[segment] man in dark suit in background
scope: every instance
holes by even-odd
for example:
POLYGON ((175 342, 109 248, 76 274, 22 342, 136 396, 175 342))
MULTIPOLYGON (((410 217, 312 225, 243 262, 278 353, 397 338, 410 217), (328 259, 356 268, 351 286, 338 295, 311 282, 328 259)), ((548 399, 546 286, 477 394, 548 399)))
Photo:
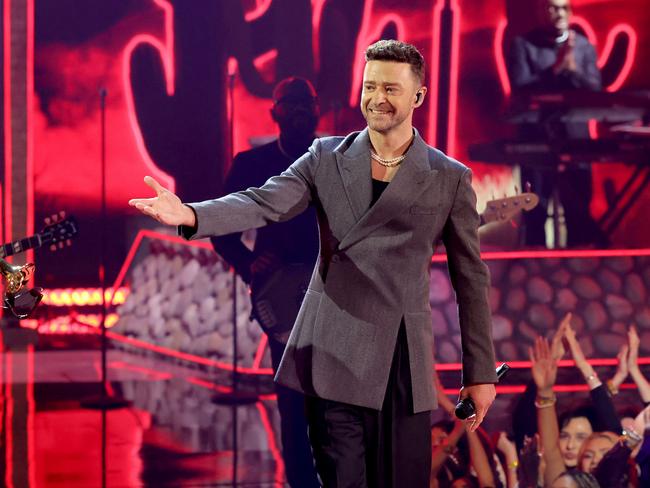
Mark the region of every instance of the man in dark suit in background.
MULTIPOLYGON (((513 39, 508 65, 509 76, 515 96, 529 92, 546 92, 576 90, 600 91, 601 79, 595 50, 586 37, 570 29, 571 4, 569 0, 531 0, 535 5, 540 26, 525 35, 513 39)), ((573 167, 540 169, 521 166, 521 183, 531 182, 534 191, 540 196, 540 205, 525 214, 525 243, 534 246, 546 246, 545 227, 549 200, 556 189, 564 210, 568 246, 580 246, 592 244, 604 244, 605 239, 590 213, 589 206, 592 196, 592 181, 589 161, 573 167)), ((520 127, 519 137, 533 141, 547 141, 553 139, 585 139, 590 137, 586 123, 569 123, 552 120, 544 124, 526 124, 520 127)), ((553 247, 560 247, 556 241, 553 247)))
POLYGON ((495 398, 496 373, 488 299, 489 275, 480 255, 477 231, 479 222, 470 169, 426 144, 412 125, 413 111, 422 105, 426 95, 424 58, 413 45, 393 40, 383 40, 367 47, 361 106, 368 127, 347 136, 316 139, 308 151, 281 174, 270 179, 260 188, 252 188, 217 199, 187 205, 149 176, 144 181, 156 191, 156 198, 132 199, 129 204, 162 223, 179 226, 179 232, 187 238, 221 235, 291 219, 311 205, 316 211, 319 225, 320 253, 278 371, 275 381, 305 393, 310 437, 318 472, 325 488, 393 487, 428 488, 431 463, 430 411, 437 406, 433 378, 433 336, 429 295, 429 270, 436 243, 441 239, 445 246, 451 280, 457 296, 463 356, 462 398, 470 396, 476 405, 476 415, 468 424, 475 431, 495 398))
MULTIPOLYGON (((295 320, 302 297, 299 288, 303 282, 307 284, 318 253, 318 233, 315 211, 311 208, 289 221, 258 229, 252 251, 242 243, 242 232, 211 238, 214 248, 251 287, 252 299, 258 302, 253 304, 254 314, 267 333, 273 369, 276 373, 291 329, 295 320)), ((274 90, 271 116, 280 128, 280 136, 271 142, 236 155, 225 182, 224 190, 226 194, 261 186, 270 178, 285 171, 293 162, 306 152, 314 139, 319 117, 319 109, 315 90, 308 80, 292 77, 281 81, 274 90)), ((304 396, 299 392, 276 383, 277 403, 280 415, 283 456, 287 480, 292 488, 319 487, 307 434, 307 424, 304 411, 304 396)))

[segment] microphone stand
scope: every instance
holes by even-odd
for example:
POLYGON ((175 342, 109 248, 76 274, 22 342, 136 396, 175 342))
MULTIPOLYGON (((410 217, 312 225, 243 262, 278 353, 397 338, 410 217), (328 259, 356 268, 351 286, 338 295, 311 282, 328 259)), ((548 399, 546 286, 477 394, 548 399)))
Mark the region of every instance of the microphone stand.
MULTIPOLYGON (((233 454, 232 475, 232 487, 238 486, 238 407, 244 405, 254 403, 259 400, 259 395, 253 392, 240 390, 239 385, 237 325, 237 310, 238 306, 237 291, 238 276, 234 268, 231 265, 232 287, 232 349, 233 353, 232 364, 232 391, 227 393, 218 393, 212 396, 212 402, 216 404, 229 405, 232 407, 232 450, 233 454)), ((235 104, 234 91, 235 77, 234 73, 229 73, 228 78, 228 93, 231 111, 229 119, 229 128, 230 151, 232 156, 234 149, 234 110, 235 104)))
MULTIPOLYGON (((101 117, 100 130, 101 149, 100 154, 101 180, 100 245, 99 277, 101 293, 101 317, 100 321, 101 343, 101 376, 100 380, 101 386, 99 395, 87 399, 81 402, 82 406, 90 409, 109 410, 127 407, 131 405, 129 401, 108 391, 107 364, 107 358, 108 340, 106 334, 106 318, 107 314, 106 291, 106 240, 107 234, 106 229, 107 225, 106 196, 106 100, 107 92, 105 88, 101 88, 99 92, 100 98, 100 113, 101 117)), ((105 455, 105 446, 103 442, 103 455, 105 455)))

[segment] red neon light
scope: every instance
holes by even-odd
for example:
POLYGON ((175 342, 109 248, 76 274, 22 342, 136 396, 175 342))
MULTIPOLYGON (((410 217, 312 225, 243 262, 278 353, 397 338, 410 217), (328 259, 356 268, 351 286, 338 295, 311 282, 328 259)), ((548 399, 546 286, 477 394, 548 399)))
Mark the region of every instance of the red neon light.
MULTIPOLYGON (((194 377, 185 377, 184 379, 191 384, 224 394, 229 394, 233 392, 233 388, 231 387, 216 384, 210 381, 194 377)), ((267 394, 265 395, 260 395, 258 398, 262 401, 277 400, 277 396, 274 394, 267 394)))
MULTIPOLYGON (((627 79, 633 67, 636 55, 638 40, 638 36, 635 30, 628 24, 621 23, 616 25, 608 32, 605 45, 600 54, 597 61, 597 65, 601 70, 611 55, 616 37, 622 33, 628 36, 629 43, 624 64, 618 76, 609 86, 605 87, 606 91, 611 92, 618 91, 627 79)), ((503 54, 503 38, 507 23, 507 19, 501 19, 498 24, 495 31, 494 49, 495 61, 497 65, 497 70, 503 91, 507 97, 511 94, 511 87, 503 54)), ((584 18, 580 16, 572 16, 571 22, 579 26, 584 32, 590 43, 596 47, 598 44, 598 39, 594 30, 590 23, 584 18)), ((594 133, 590 126, 590 134, 593 138, 594 133)))
POLYGON ((312 0, 312 42, 314 65, 317 73, 320 69, 320 28, 323 8, 326 0, 312 0))
MULTIPOLYGON (((486 252, 480 254, 483 260, 532 259, 555 258, 589 258, 612 257, 625 257, 650 256, 650 249, 616 249, 614 250, 554 250, 520 251, 486 252)), ((446 262, 447 258, 446 255, 436 255, 432 257, 432 262, 446 262)))
POLYGON ((432 38, 431 51, 430 83, 429 108, 428 141, 432 146, 437 146, 438 108, 439 86, 440 62, 440 48, 439 41, 442 10, 444 6, 444 0, 439 0, 433 8, 431 40, 432 38))
POLYGON ((390 22, 394 22, 397 29, 397 39, 406 39, 406 29, 402 18, 397 15, 392 13, 384 15, 376 21, 371 21, 374 0, 366 0, 364 6, 363 18, 356 45, 354 61, 352 65, 352 82, 349 103, 350 107, 358 104, 360 95, 363 75, 363 68, 365 64, 364 52, 370 41, 378 38, 386 25, 390 22))
POLYGON ((594 139, 592 140, 598 139, 598 127, 597 120, 591 118, 588 122, 588 127, 589 135, 590 139, 594 139))
MULTIPOLYGON (((27 141, 26 153, 26 232, 28 236, 34 234, 34 135, 33 124, 35 107, 34 102, 34 0, 28 0, 26 3, 27 27, 26 40, 26 112, 26 143, 27 141)), ((26 262, 33 262, 34 250, 28 250, 25 256, 26 262)), ((30 282, 33 283, 33 276, 30 282)))
POLYGON ((142 366, 137 366, 121 361, 111 361, 108 366, 114 369, 119 369, 131 371, 139 373, 149 377, 154 380, 158 380, 163 381, 168 380, 173 378, 173 375, 170 373, 162 372, 149 368, 142 366))
POLYGON ((460 50, 460 21, 462 13, 457 0, 452 0, 450 5, 453 20, 452 31, 451 61, 450 70, 449 105, 448 132, 447 153, 453 157, 455 153, 457 115, 458 85, 459 70, 460 50))
MULTIPOLYGON (((108 378, 108 372, 103 384, 104 390, 108 396, 115 396, 115 392, 108 378)), ((101 365, 100 361, 94 361, 93 366, 95 370, 100 381, 102 380, 101 365)))
MULTIPOLYGON (((587 384, 574 384, 572 385, 556 385, 553 387, 553 391, 560 393, 585 392, 590 390, 587 384)), ((497 394, 516 394, 523 393, 526 389, 526 385, 510 385, 498 386, 497 384, 496 389, 497 394)), ((446 388, 442 391, 447 395, 458 395, 458 389, 446 388)), ((635 384, 622 384, 618 389, 635 389, 637 388, 635 384)))
POLYGON ((276 464, 275 481, 276 479, 276 488, 282 488, 284 485, 285 469, 283 460, 275 437, 275 433, 272 427, 268 414, 263 405, 258 402, 256 404, 264 429, 267 433, 268 445, 276 464))
POLYGON ((13 153, 11 92, 12 94, 11 73, 11 0, 5 0, 3 5, 4 9, 3 13, 4 45, 4 113, 5 173, 4 177, 5 185, 5 213, 4 217, 5 229, 5 237, 8 241, 12 241, 12 175, 13 153))
MULTIPOLYGON (((597 358, 595 359, 588 359, 586 362, 592 366, 617 366, 618 362, 616 358, 597 358)), ((437 371, 462 371, 462 363, 440 363, 435 365, 434 368, 437 371)), ((530 369, 533 364, 529 361, 507 361, 508 366, 512 369, 530 369)), ((575 361, 567 359, 558 361, 558 367, 575 367, 575 361)), ((640 357, 637 361, 639 365, 646 365, 650 364, 650 357, 640 357)), ((496 361, 495 366, 499 365, 504 361, 496 361)))
MULTIPOLYGON (((620 34, 625 34, 628 38, 628 47, 624 64, 618 76, 610 85, 605 88, 607 92, 614 92, 621 88, 628 77, 635 61, 638 37, 637 33, 629 24, 619 23, 612 28, 609 32, 606 39, 605 46, 602 50, 597 62, 598 67, 602 69, 611 55, 616 37, 620 34)), ((589 22, 581 16, 573 16, 571 22, 581 26, 590 42, 595 46, 598 44, 595 32, 589 22)))
MULTIPOLYGON (((627 79, 633 67, 636 57, 638 37, 636 31, 630 26, 626 24, 619 24, 613 28, 608 37, 603 53, 607 53, 607 59, 613 49, 615 37, 620 33, 624 33, 628 36, 629 42, 627 53, 624 64, 619 75, 606 89, 607 92, 614 92, 619 90, 627 79)), ((603 62, 598 65, 603 66, 605 57, 603 57, 603 62)))
MULTIPOLYGON (((233 364, 214 360, 187 353, 181 352, 122 335, 111 331, 107 331, 107 336, 111 339, 168 356, 203 365, 217 368, 229 371, 234 371, 233 364)), ((253 368, 238 366, 236 372, 255 375, 272 375, 274 371, 270 368, 253 368)))
POLYGON ((257 19, 263 15, 267 11, 271 4, 271 0, 256 0, 257 5, 254 9, 249 12, 245 13, 245 20, 249 22, 257 19))
POLYGON ((498 75, 502 86, 503 91, 506 97, 510 96, 512 91, 507 69, 506 63, 503 52, 503 45, 505 32, 508 22, 506 18, 501 18, 498 23, 495 31, 493 48, 498 75))
MULTIPOLYGON (((121 287, 127 272, 144 237, 160 240, 208 250, 214 250, 210 243, 199 241, 188 241, 181 237, 156 232, 144 229, 138 232, 124 261, 117 276, 113 285, 112 290, 117 290, 121 287)), ((107 300, 109 305, 113 305, 112 297, 111 300, 107 300)))
MULTIPOLYGON (((263 66, 267 63, 273 59, 277 57, 278 51, 276 48, 274 48, 256 57, 253 61, 255 68, 259 71, 261 71, 263 66)), ((237 61, 230 57, 228 65, 228 72, 235 74, 237 67, 237 61), (234 70, 231 66, 231 61, 234 62, 234 70)))
POLYGON ((266 334, 262 334, 254 359, 252 366, 254 368, 259 368, 268 342, 268 338, 266 334))
MULTIPOLYGON (((102 294, 100 288, 66 288, 62 289, 48 289, 44 294, 42 303, 51 306, 92 306, 101 305, 102 301, 102 294)), ((107 303, 114 305, 118 305, 124 303, 129 292, 129 288, 123 287, 114 292, 111 288, 106 289, 104 295, 107 303)))
POLYGON ((6 362, 4 384, 6 388, 6 406, 5 429, 6 433, 5 476, 5 484, 7 488, 14 488, 13 477, 13 451, 14 447, 13 434, 14 403, 13 394, 13 353, 9 350, 3 354, 6 362))
POLYGON ((35 474, 35 430, 34 426, 35 414, 34 383, 34 345, 28 343, 26 353, 26 384, 27 416, 27 463, 29 486, 34 488, 36 487, 35 474))
POLYGON ((123 74, 123 83, 128 115, 133 134, 135 138, 136 146, 145 164, 149 169, 154 177, 158 179, 171 191, 175 191, 175 182, 173 178, 158 168, 150 157, 147 150, 138 124, 134 105, 133 94, 130 82, 131 71, 130 62, 134 49, 142 44, 148 44, 158 51, 162 61, 166 82, 166 91, 169 96, 173 96, 175 88, 174 55, 173 12, 173 6, 166 0, 154 0, 155 4, 163 10, 164 15, 165 39, 164 43, 152 36, 147 34, 136 35, 130 40, 124 49, 122 54, 123 74))

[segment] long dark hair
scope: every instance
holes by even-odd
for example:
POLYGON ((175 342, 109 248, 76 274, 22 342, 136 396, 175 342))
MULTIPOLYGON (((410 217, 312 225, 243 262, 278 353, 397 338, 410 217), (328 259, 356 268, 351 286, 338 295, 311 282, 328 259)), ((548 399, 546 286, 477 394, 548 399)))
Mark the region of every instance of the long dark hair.
POLYGON ((600 488, 600 486, 596 479, 590 474, 576 469, 572 469, 564 472, 559 475, 557 479, 566 476, 570 477, 576 484, 578 488, 600 488))

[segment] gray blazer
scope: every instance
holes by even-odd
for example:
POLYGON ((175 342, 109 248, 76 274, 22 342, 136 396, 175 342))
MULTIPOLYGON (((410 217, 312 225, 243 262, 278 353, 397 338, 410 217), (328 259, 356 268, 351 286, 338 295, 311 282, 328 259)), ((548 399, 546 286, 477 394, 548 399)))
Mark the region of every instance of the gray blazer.
POLYGON ((426 144, 417 133, 398 172, 376 203, 370 208, 372 192, 368 129, 342 137, 329 137, 315 140, 309 151, 280 175, 270 179, 260 188, 252 188, 214 200, 191 204, 197 216, 197 229, 192 238, 227 234, 290 219, 312 205, 316 208, 320 233, 320 254, 275 380, 309 395, 375 409, 382 407, 398 332, 402 319, 405 324, 411 372, 414 412, 436 408, 436 398, 432 380, 433 366, 433 341, 429 297, 429 265, 437 243, 441 238, 446 248, 450 275, 458 301, 463 355, 463 384, 496 383, 495 366, 487 292, 490 275, 480 258, 477 231, 479 220, 469 169, 426 144))

